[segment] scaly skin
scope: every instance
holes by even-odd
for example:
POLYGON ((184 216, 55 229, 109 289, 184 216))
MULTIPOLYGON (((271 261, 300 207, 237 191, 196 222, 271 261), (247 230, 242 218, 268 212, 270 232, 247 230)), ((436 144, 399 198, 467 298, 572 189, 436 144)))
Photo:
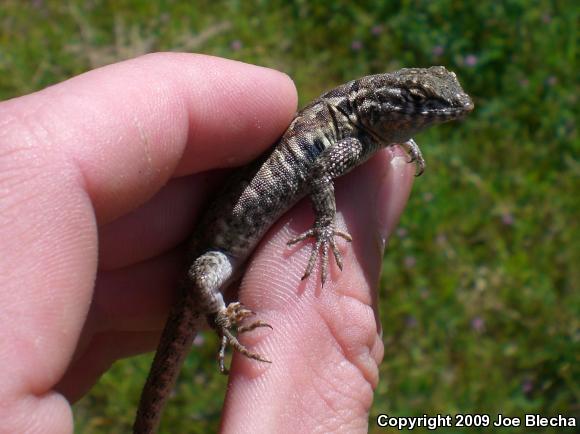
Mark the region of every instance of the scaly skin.
POLYGON ((412 161, 417 162, 421 174, 425 166, 421 151, 412 138, 417 133, 432 125, 461 118, 473 110, 473 103, 461 87, 455 75, 439 65, 428 69, 410 68, 390 73, 368 76, 348 82, 325 93, 297 113, 291 124, 275 146, 261 158, 236 172, 210 205, 192 238, 187 259, 188 268, 180 284, 178 298, 170 313, 148 378, 143 391, 134 427, 134 433, 143 434, 155 432, 163 406, 174 384, 185 356, 195 335, 197 322, 204 316, 221 338, 219 357, 220 371, 225 372, 224 355, 227 344, 250 358, 268 363, 266 358, 250 351, 240 344, 230 329, 237 328, 238 334, 260 327, 270 327, 261 321, 238 327, 239 323, 253 313, 237 303, 225 304, 221 293, 243 272, 245 262, 265 233, 280 216, 306 195, 310 195, 315 213, 313 228, 288 242, 292 244, 311 238, 315 240, 303 279, 311 274, 320 253, 322 285, 327 277, 329 248, 342 270, 342 257, 335 243, 335 235, 350 240, 350 235, 335 229, 334 221, 336 210, 333 181, 369 159, 377 151, 390 145, 403 144, 408 150, 412 161))

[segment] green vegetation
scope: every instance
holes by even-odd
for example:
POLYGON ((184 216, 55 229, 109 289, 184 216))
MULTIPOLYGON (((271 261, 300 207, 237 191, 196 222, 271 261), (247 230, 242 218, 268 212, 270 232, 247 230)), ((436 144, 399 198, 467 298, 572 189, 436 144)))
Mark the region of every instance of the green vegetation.
MULTIPOLYGON (((386 353, 372 414, 402 415, 484 413, 517 416, 524 413, 580 415, 580 300, 579 290, 580 148, 576 127, 578 100, 578 2, 569 1, 384 1, 333 2, 313 1, 137 1, 32 1, 4 0, 0 5, 0 99, 26 93, 103 64, 158 50, 193 51, 238 59, 283 70, 295 79, 303 103, 337 83, 362 75, 409 66, 445 65, 457 72, 465 88, 474 98, 477 110, 460 126, 437 128, 418 137, 427 161, 427 173, 416 182, 408 208, 386 253, 381 289, 381 305, 386 353)), ((215 373, 215 339, 207 335, 206 342, 190 355, 174 398, 163 419, 166 432, 191 432, 192 420, 200 433, 217 430, 226 380, 215 373)), ((151 357, 145 356, 117 363, 75 408, 78 433, 127 433, 151 357)), ((371 422, 371 432, 385 432, 371 422)), ((531 431, 504 429, 502 433, 531 431)))

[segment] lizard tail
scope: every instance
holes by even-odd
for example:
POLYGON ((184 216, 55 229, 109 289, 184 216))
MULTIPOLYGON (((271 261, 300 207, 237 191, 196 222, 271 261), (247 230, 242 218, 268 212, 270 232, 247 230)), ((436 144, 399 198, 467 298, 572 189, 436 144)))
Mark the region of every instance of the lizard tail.
MULTIPOLYGON (((191 305, 190 297, 185 296, 181 299, 186 301, 182 303, 175 303, 172 308, 162 334, 158 348, 153 361, 152 366, 142 392, 133 428, 133 434, 149 434, 154 433, 159 423, 163 407, 175 383, 186 355, 197 332, 197 326, 199 322, 199 314, 191 305)), ((183 292, 188 293, 184 288, 180 288, 183 292)))

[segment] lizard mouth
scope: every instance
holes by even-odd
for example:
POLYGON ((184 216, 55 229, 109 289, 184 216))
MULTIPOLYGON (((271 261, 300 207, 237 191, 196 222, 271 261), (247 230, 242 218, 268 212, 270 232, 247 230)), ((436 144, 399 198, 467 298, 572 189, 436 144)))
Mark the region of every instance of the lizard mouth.
POLYGON ((466 94, 457 94, 452 100, 436 99, 432 99, 428 101, 419 103, 414 101, 406 101, 398 106, 392 107, 392 111, 397 113, 396 117, 423 119, 424 123, 439 122, 445 122, 460 119, 469 114, 474 108, 474 104, 470 97, 466 94))
POLYGON ((453 106, 428 108, 420 111, 421 115, 427 118, 437 118, 443 121, 460 119, 468 115, 474 108, 474 103, 468 95, 464 94, 459 96, 453 106))

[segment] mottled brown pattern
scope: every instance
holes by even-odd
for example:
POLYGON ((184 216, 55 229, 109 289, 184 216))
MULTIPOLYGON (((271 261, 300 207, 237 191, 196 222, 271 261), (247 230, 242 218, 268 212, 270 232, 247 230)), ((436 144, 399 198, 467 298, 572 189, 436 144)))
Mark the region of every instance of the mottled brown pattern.
MULTIPOLYGON (((236 304, 226 307, 220 293, 243 271, 243 265, 259 241, 275 221, 301 198, 309 194, 312 200, 316 218, 312 229, 289 241, 293 243, 313 237, 315 242, 304 278, 309 275, 316 263, 320 252, 323 284, 326 276, 329 248, 341 268, 342 260, 334 241, 336 235, 350 240, 350 235, 334 229, 335 205, 332 179, 346 173, 365 161, 377 150, 393 144, 405 144, 422 172, 424 164, 419 148, 411 139, 418 132, 432 125, 460 118, 473 109, 473 104, 456 79, 455 74, 440 66, 425 69, 411 68, 389 73, 368 76, 344 84, 326 92, 299 112, 277 144, 261 158, 236 172, 210 205, 192 238, 188 259, 189 266, 181 288, 180 296, 171 312, 146 384, 144 388, 133 433, 152 433, 157 426, 163 405, 177 376, 185 354, 195 333, 194 327, 197 317, 206 316, 221 338, 220 365, 223 371, 223 354, 227 343, 250 358, 263 361, 267 360, 241 346, 230 330, 250 312, 236 304)), ((257 320, 251 325, 237 328, 239 332, 267 325, 257 320)))

